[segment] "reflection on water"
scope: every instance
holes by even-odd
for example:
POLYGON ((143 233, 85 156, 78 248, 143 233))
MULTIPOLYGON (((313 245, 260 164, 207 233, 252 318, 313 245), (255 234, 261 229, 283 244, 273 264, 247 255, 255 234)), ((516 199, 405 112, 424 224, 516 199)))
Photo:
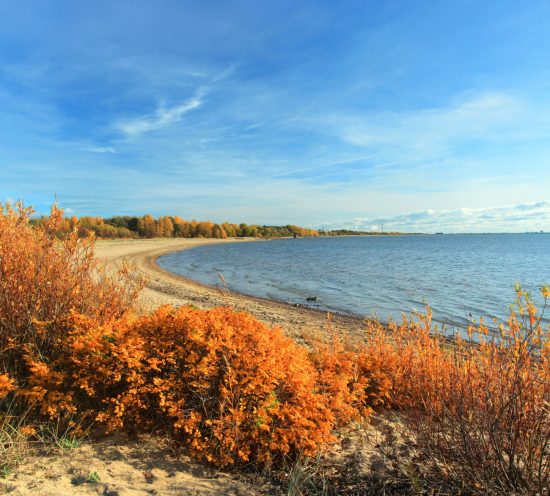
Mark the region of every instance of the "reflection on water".
POLYGON ((220 283, 218 272, 222 274, 230 289, 238 292, 309 305, 317 308, 363 316, 375 315, 382 319, 400 319, 402 314, 415 310, 422 311, 429 301, 436 321, 452 324, 461 324, 480 317, 505 319, 515 296, 514 288, 516 281, 535 294, 543 284, 550 284, 550 234, 500 234, 485 235, 382 236, 290 239, 204 246, 160 257, 159 264, 165 269, 214 286, 220 283), (308 301, 307 297, 317 297, 317 302, 308 301))

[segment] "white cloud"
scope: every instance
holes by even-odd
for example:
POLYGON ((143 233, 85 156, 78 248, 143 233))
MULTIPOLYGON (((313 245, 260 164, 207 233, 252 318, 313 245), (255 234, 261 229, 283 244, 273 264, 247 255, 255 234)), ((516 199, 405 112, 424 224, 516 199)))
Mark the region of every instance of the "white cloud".
POLYGON ((87 151, 92 153, 107 154, 116 154, 117 150, 113 147, 108 146, 106 147, 90 147, 84 148, 84 151, 87 151))
POLYGON ((195 96, 172 108, 159 107, 155 113, 141 117, 137 119, 119 123, 116 127, 130 137, 142 134, 151 131, 159 129, 173 123, 180 121, 185 114, 201 106, 202 102, 200 96, 195 96))
POLYGON ((357 218, 350 221, 335 222, 318 226, 323 229, 335 229, 342 228, 356 230, 375 230, 413 232, 422 232, 427 233, 440 231, 447 232, 516 232, 550 230, 550 201, 541 201, 540 202, 487 208, 462 208, 450 210, 425 210, 392 216, 375 218, 357 218))

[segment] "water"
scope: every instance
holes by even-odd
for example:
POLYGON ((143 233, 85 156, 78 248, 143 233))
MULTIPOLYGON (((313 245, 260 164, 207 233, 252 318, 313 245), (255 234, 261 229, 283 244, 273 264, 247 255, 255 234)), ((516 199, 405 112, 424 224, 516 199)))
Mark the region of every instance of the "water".
POLYGON ((414 310, 423 311, 429 301, 435 321, 449 325, 461 326, 472 319, 478 320, 480 316, 502 320, 507 318, 509 306, 515 299, 514 283, 519 282, 535 295, 540 287, 550 283, 550 234, 492 234, 478 235, 379 236, 289 239, 205 246, 163 256, 158 264, 165 269, 212 286, 222 285, 218 273, 223 275, 229 289, 242 293, 307 305, 324 310, 341 312, 363 317, 375 315, 382 320, 400 320, 401 316, 414 310), (307 297, 317 297, 317 302, 308 301, 307 297))

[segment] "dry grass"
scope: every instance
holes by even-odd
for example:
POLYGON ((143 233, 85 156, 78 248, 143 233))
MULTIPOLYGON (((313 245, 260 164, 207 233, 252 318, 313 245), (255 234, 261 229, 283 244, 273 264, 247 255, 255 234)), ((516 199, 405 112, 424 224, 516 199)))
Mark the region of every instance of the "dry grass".
MULTIPOLYGON (((428 465, 431 472, 455 485, 461 492, 483 494, 546 494, 550 485, 550 327, 542 323, 541 316, 530 297, 518 287, 516 304, 507 323, 498 327, 498 333, 490 332, 483 322, 469 329, 469 339, 465 341, 457 335, 452 347, 445 338, 432 331, 429 311, 420 321, 391 326, 391 334, 384 332, 375 324, 371 324, 365 351, 392 383, 391 399, 387 405, 402 412, 407 424, 415 436, 422 462, 428 465)), ((542 288, 541 296, 544 309, 549 294, 547 288, 542 288)))

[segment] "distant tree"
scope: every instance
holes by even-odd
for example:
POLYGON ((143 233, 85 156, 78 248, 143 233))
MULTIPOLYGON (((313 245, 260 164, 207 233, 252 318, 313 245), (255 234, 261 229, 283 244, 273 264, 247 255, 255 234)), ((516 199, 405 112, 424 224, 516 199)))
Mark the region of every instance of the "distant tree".
POLYGON ((217 224, 214 224, 212 231, 212 236, 215 238, 219 239, 223 239, 227 238, 227 235, 223 227, 217 224))
POLYGON ((235 225, 227 222, 224 222, 221 227, 222 227, 228 237, 236 237, 237 235, 237 230, 235 225))
POLYGON ((165 237, 173 237, 174 233, 174 225, 172 219, 169 217, 160 217, 158 221, 158 235, 165 237))
POLYGON ((138 231, 140 236, 150 238, 155 237, 158 233, 157 224, 154 218, 150 215, 146 215, 138 220, 138 231))
POLYGON ((136 216, 128 218, 127 223, 128 230, 129 229, 137 233, 139 232, 139 221, 138 217, 134 217, 136 216))

